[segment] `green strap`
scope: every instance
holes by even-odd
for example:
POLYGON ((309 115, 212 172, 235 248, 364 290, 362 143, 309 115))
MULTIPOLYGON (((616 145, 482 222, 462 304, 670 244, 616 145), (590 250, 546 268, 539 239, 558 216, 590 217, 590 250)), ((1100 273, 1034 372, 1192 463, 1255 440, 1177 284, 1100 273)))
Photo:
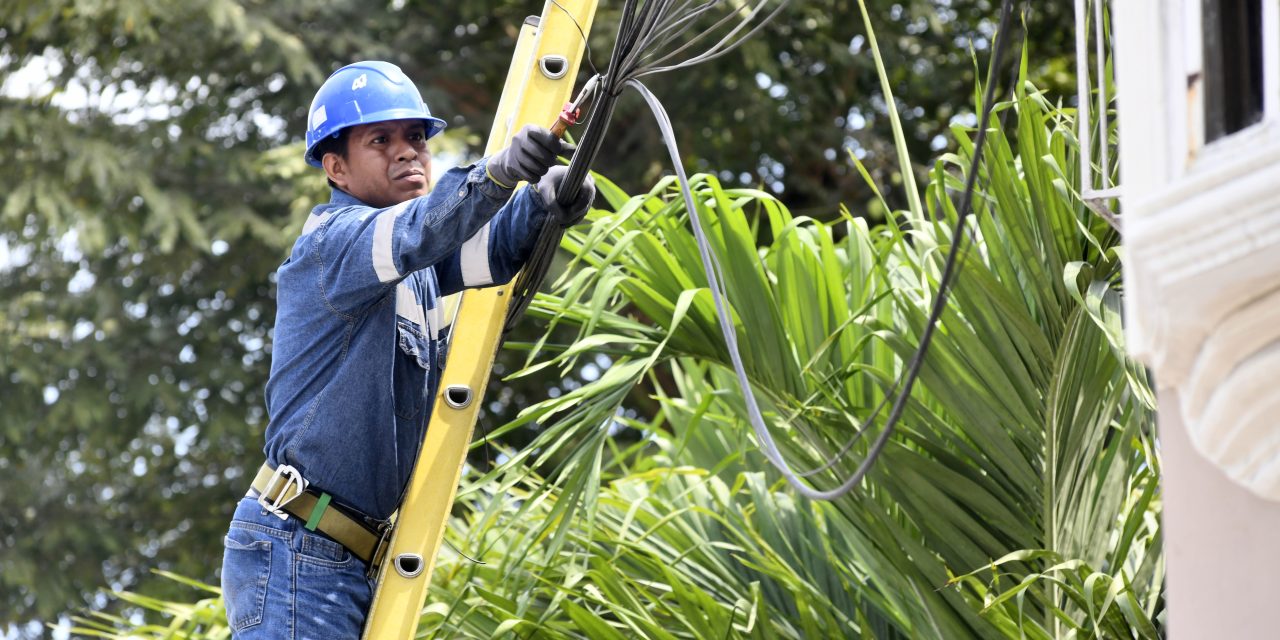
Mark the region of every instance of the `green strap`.
POLYGON ((324 512, 329 504, 331 499, 330 495, 326 493, 322 493, 311 513, 304 527, 310 531, 314 531, 318 525, 324 512))

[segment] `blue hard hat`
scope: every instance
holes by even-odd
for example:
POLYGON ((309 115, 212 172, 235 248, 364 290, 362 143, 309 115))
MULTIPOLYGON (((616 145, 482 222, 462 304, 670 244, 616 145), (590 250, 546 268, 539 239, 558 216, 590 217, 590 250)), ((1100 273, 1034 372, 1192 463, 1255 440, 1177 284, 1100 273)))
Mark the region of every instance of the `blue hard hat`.
POLYGON ((319 89, 309 109, 305 159, 311 166, 322 167, 321 159, 314 156, 315 146, 327 137, 336 135, 343 129, 354 125, 401 119, 422 119, 427 129, 426 137, 430 138, 447 126, 443 120, 433 117, 415 85, 396 65, 381 61, 367 61, 352 64, 335 71, 319 89))

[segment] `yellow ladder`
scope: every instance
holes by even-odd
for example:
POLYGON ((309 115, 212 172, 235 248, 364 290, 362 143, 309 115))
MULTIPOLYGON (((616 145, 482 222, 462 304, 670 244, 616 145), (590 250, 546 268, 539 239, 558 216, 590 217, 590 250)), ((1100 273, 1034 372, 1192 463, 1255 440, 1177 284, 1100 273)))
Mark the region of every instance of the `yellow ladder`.
MULTIPOLYGON (((508 285, 464 292, 452 331, 448 359, 424 441, 386 553, 363 636, 367 640, 407 640, 415 635, 435 562, 471 439, 478 409, 499 345, 511 291, 508 285)), ((485 152, 489 155, 505 146, 513 133, 526 124, 550 126, 571 94, 584 47, 584 34, 589 34, 598 0, 548 0, 539 19, 528 18, 522 26, 485 152)))

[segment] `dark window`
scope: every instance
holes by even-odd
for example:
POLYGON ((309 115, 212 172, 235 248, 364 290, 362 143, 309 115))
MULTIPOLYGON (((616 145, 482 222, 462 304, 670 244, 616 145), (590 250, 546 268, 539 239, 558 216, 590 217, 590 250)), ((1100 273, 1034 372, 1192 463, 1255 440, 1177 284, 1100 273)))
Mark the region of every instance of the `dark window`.
POLYGON ((1202 0, 1203 14, 1203 42, 1205 114, 1205 130, 1206 142, 1231 134, 1260 121, 1263 116, 1262 0, 1202 0))

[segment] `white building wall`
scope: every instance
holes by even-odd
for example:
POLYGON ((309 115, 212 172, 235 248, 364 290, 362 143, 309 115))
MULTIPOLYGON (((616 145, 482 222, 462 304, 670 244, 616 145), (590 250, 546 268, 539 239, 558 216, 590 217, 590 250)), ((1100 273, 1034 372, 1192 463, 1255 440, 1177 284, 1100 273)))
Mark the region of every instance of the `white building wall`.
MULTIPOLYGON (((1127 337, 1132 353, 1152 367, 1159 399, 1159 437, 1163 459, 1164 536, 1168 573, 1169 635, 1174 638, 1280 638, 1275 609, 1280 595, 1280 449, 1280 108, 1280 86, 1280 29, 1267 29, 1267 114, 1264 122, 1207 145, 1202 145, 1199 22, 1201 0, 1112 0, 1118 110, 1125 267, 1127 337)), ((1267 0, 1267 21, 1276 22, 1280 0, 1267 0)))
POLYGON ((1176 392, 1165 389, 1160 396, 1160 421, 1163 468, 1165 552, 1168 569, 1167 592, 1169 638, 1175 639, 1280 639, 1276 608, 1280 590, 1275 577, 1280 574, 1280 510, 1275 502, 1264 500, 1230 481, 1220 470, 1192 448, 1181 422, 1176 392))
POLYGON ((1114 3, 1123 205, 1128 336, 1132 352, 1152 367, 1159 388, 1178 391, 1178 411, 1192 445, 1236 482, 1263 497, 1280 501, 1280 396, 1273 381, 1280 380, 1280 113, 1270 113, 1261 123, 1201 147, 1197 125, 1199 61, 1194 15, 1201 1, 1124 0, 1114 3))

